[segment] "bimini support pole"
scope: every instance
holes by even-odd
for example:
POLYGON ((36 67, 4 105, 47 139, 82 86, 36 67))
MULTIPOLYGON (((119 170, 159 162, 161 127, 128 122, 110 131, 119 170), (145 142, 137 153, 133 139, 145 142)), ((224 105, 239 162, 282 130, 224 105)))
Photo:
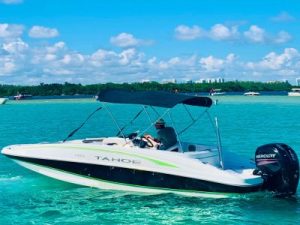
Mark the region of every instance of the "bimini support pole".
POLYGON ((102 102, 101 101, 102 106, 108 113, 112 120, 115 124, 122 136, 126 141, 126 138, 124 134, 122 129, 121 129, 119 125, 115 119, 113 115, 106 105, 102 102))
POLYGON ((180 149, 180 152, 183 152, 183 150, 180 137, 176 129, 175 128, 175 124, 170 113, 171 112, 166 113, 168 114, 170 121, 171 119, 173 130, 174 128, 175 134, 176 134, 180 149))
POLYGON ((222 148, 220 135, 218 122, 218 118, 216 116, 215 118, 215 124, 217 137, 218 147, 219 159, 221 168, 224 169, 224 165, 222 155, 222 148))

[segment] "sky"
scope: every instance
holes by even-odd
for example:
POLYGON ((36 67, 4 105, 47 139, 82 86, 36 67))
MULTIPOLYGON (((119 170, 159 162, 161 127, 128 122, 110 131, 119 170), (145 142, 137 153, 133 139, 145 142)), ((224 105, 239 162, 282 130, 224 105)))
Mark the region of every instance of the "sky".
POLYGON ((35 85, 41 83, 62 83, 66 82, 86 84, 116 82, 170 81, 175 79, 179 82, 194 81, 210 78, 224 78, 226 82, 232 80, 249 81, 277 81, 288 80, 291 84, 295 84, 295 79, 300 77, 300 0, 153 0, 149 1, 137 0, 41 0, 0 0, 0 84, 20 84, 35 85))

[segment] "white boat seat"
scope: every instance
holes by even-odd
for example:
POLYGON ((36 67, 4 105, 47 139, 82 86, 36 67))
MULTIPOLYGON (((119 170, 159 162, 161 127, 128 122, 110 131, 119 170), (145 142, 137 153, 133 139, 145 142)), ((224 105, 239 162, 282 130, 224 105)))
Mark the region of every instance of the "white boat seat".
POLYGON ((122 146, 128 143, 126 141, 124 138, 114 137, 107 137, 109 138, 104 138, 102 142, 103 144, 110 145, 118 145, 122 146))
POLYGON ((177 143, 165 150, 164 151, 178 152, 179 152, 179 144, 177 141, 177 143))

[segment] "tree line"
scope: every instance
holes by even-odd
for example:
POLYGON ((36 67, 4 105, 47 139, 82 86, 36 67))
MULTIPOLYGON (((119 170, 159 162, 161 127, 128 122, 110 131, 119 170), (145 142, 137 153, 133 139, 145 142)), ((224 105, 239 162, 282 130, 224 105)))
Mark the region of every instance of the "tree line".
POLYGON ((13 96, 19 94, 28 94, 36 96, 70 95, 80 94, 87 95, 94 95, 102 90, 109 89, 138 90, 167 91, 174 91, 190 93, 191 92, 208 92, 212 89, 222 89, 222 91, 229 92, 260 91, 288 91, 293 87, 287 82, 278 82, 270 83, 247 81, 228 81, 230 82, 218 83, 160 83, 156 82, 130 83, 116 83, 94 84, 85 85, 68 83, 60 84, 56 83, 50 84, 46 84, 42 83, 38 85, 31 86, 11 85, 0 84, 0 96, 13 96))

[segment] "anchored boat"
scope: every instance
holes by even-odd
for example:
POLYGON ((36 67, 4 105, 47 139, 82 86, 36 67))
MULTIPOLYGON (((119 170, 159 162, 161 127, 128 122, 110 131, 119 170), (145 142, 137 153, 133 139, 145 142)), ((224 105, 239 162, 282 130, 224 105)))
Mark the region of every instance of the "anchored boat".
POLYGON ((154 193, 164 193, 169 192, 187 195, 209 197, 227 197, 234 193, 247 193, 266 190, 273 192, 277 196, 290 196, 296 193, 299 177, 299 165, 296 153, 287 145, 279 143, 273 143, 258 147, 255 153, 255 162, 224 150, 222 148, 217 119, 213 120, 208 113, 213 101, 208 97, 200 97, 173 93, 146 91, 133 92, 118 90, 107 90, 100 93, 97 97, 101 104, 80 127, 71 132, 66 139, 58 143, 44 144, 34 144, 14 145, 3 148, 2 153, 24 167, 44 175, 67 182, 104 189, 154 193), (161 149, 161 143, 154 144, 147 134, 148 130, 159 120, 166 117, 175 129, 176 122, 171 113, 175 106, 180 106, 186 112, 186 116, 191 118, 189 123, 181 130, 174 129, 177 141, 172 145, 161 149), (118 129, 118 133, 114 136, 110 137, 88 138, 83 140, 69 140, 93 114, 104 109, 118 129), (182 134, 188 132, 203 116, 207 116, 214 128, 214 133, 217 144, 213 146, 205 144, 197 140, 187 142, 182 139, 182 134), (124 126, 120 125, 110 109, 112 104, 131 104, 140 106, 140 111, 124 126), (147 116, 149 125, 142 131, 125 133, 141 114, 147 116), (191 112, 201 108, 205 111, 196 116, 191 112), (154 112, 155 117, 149 115, 154 112))
POLYGON ((8 99, 6 98, 0 98, 0 105, 1 105, 6 103, 8 99))
POLYGON ((251 92, 246 92, 245 91, 244 96, 258 96, 261 94, 259 92, 255 92, 249 91, 251 92))
POLYGON ((209 93, 210 96, 219 96, 227 94, 225 93, 227 92, 223 92, 222 89, 211 89, 209 93))
POLYGON ((300 95, 300 88, 292 88, 290 92, 288 92, 288 96, 299 97, 300 95))

